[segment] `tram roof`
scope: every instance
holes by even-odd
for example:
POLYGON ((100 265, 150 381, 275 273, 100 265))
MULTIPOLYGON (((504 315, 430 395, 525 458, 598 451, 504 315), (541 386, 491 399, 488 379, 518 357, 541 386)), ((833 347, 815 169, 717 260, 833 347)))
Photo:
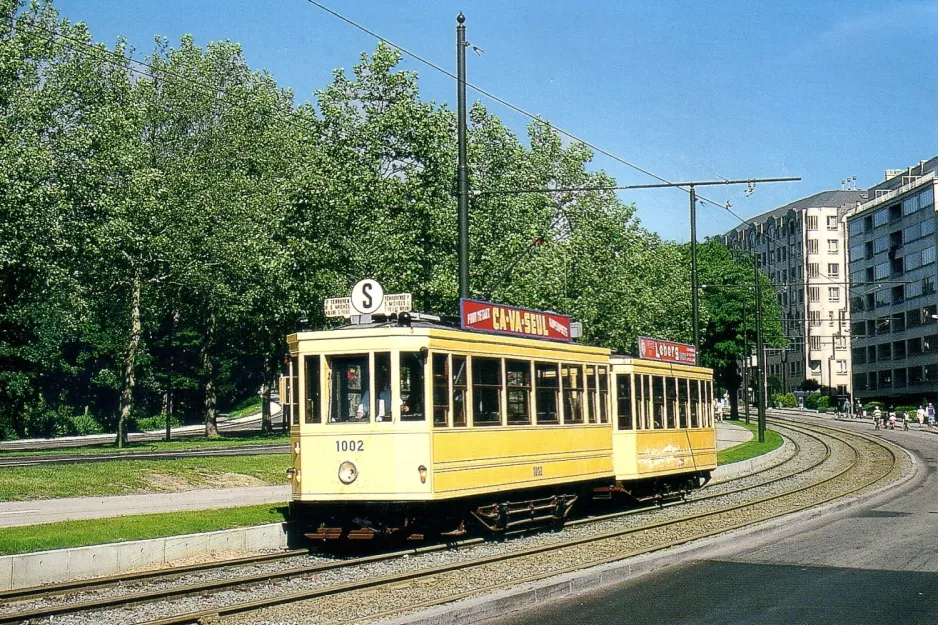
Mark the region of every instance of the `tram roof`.
POLYGON ((411 334, 477 343, 489 343, 499 345, 516 345, 544 350, 555 349, 559 351, 607 355, 611 353, 611 349, 572 342, 557 341, 533 337, 468 330, 461 328, 457 318, 413 319, 406 321, 390 317, 368 323, 356 324, 349 324, 330 329, 314 331, 301 331, 287 337, 287 342, 291 345, 296 342, 340 339, 344 336, 351 338, 384 336, 395 337, 405 336, 411 334))

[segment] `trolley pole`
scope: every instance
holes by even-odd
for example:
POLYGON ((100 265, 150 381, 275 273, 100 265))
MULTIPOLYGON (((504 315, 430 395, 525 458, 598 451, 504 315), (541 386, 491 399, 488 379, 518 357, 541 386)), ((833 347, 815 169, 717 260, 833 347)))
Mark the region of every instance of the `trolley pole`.
POLYGON ((466 298, 470 297, 469 280, 469 197, 467 163, 466 93, 466 59, 465 55, 466 37, 465 17, 461 11, 457 17, 457 60, 458 146, 457 182, 458 204, 458 256, 459 298, 466 298))
POLYGON ((699 334, 699 311, 698 288, 697 256, 696 243, 696 193, 694 185, 690 185, 689 189, 690 207, 690 236, 691 256, 692 306, 693 340, 695 348, 698 351, 700 347, 699 334))
POLYGON ((758 378, 757 384, 758 416, 758 439, 760 443, 765 441, 766 415, 765 390, 765 353, 763 341, 763 329, 762 306, 760 273, 755 255, 753 255, 753 265, 755 285, 756 312, 755 310, 756 332, 757 370, 758 378))

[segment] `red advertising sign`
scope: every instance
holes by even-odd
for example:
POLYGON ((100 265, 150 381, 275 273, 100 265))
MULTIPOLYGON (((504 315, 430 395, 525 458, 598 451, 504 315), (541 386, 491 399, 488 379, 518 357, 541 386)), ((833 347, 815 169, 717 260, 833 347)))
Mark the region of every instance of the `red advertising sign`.
POLYGON ((560 341, 571 341, 570 318, 566 316, 547 312, 525 309, 483 301, 460 299, 461 325, 462 329, 560 341))
POLYGON ((640 358, 691 365, 696 365, 696 347, 692 345, 678 343, 645 337, 639 337, 638 340, 640 358))

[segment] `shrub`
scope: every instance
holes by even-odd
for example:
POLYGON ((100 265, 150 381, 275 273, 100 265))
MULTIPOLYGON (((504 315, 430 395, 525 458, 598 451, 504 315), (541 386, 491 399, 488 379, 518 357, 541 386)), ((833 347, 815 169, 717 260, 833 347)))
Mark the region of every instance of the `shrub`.
POLYGON ((782 393, 774 395, 773 402, 776 407, 787 408, 792 408, 797 407, 798 404, 796 396, 792 393, 780 394, 782 393))
POLYGON ((830 397, 826 395, 823 395, 818 398, 817 403, 817 409, 821 412, 826 412, 830 407, 830 397))
POLYGON ((70 428, 72 434, 82 436, 102 433, 104 430, 94 417, 87 413, 83 413, 70 418, 70 428))
MULTIPOLYGON (((150 417, 138 418, 136 422, 137 429, 141 431, 152 431, 165 429, 166 423, 166 415, 155 415, 150 417)), ((171 426, 174 427, 181 425, 181 422, 178 416, 174 413, 171 417, 171 426)))
POLYGON ((873 401, 863 405, 863 409, 870 415, 874 409, 878 406, 882 411, 884 408, 884 403, 877 401, 873 401))
POLYGON ((907 414, 911 418, 915 418, 916 414, 917 406, 906 405, 902 405, 895 408, 897 415, 901 416, 903 412, 907 414))
POLYGON ((828 412, 828 407, 826 406, 819 406, 816 411, 820 414, 824 414, 828 412))

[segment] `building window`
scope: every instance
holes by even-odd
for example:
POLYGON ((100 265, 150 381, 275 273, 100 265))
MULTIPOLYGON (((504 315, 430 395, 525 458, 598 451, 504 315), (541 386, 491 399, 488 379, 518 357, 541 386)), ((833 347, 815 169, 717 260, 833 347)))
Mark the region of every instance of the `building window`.
POLYGON ((915 195, 902 200, 902 211, 904 216, 910 215, 918 211, 920 207, 919 204, 919 195, 915 195))
POLYGON ((861 219, 854 219, 848 223, 848 229, 850 235, 858 235, 864 233, 863 220, 861 219))
POLYGON ((847 349, 847 337, 843 336, 835 336, 834 341, 835 349, 847 349))
POLYGON ((829 287, 829 302, 840 302, 840 287, 829 287))
POLYGON ((818 216, 806 216, 806 224, 807 230, 818 230, 818 216))
POLYGON ((827 267, 827 272, 830 277, 839 277, 839 263, 829 263, 827 267))
POLYGON ((808 263, 807 268, 807 274, 808 278, 815 278, 819 277, 819 263, 808 263))
POLYGON ((880 263, 874 267, 874 277, 877 281, 885 278, 889 276, 890 269, 890 265, 887 261, 886 263, 880 263))
POLYGON ((931 246, 922 250, 921 256, 922 260, 922 265, 926 265, 931 263, 935 261, 935 253, 936 249, 935 246, 931 246))
POLYGON ((809 302, 818 302, 820 299, 820 287, 808 287, 808 294, 809 302))
POLYGON ((837 360, 837 373, 842 374, 846 373, 847 371, 847 361, 845 360, 837 360))
MULTIPOLYGON (((820 311, 815 311, 811 310, 813 311, 809 311, 809 321, 811 326, 816 327, 821 325, 820 311)), ((819 337, 812 337, 813 339, 816 338, 819 340, 819 337)))
POLYGON ((838 253, 838 240, 834 239, 828 239, 827 241, 828 253, 838 253))
POLYGON ((927 295, 935 293, 935 282, 933 278, 927 276, 922 279, 922 294, 927 295))
POLYGON ((819 244, 817 239, 807 239, 807 252, 810 254, 814 254, 818 253, 819 249, 819 244))
POLYGON ((888 222, 888 209, 885 208, 878 211, 873 214, 873 228, 878 227, 884 225, 888 222))
POLYGON ((934 203, 934 188, 928 188, 919 194, 919 208, 926 208, 934 203))
POLYGON ((920 223, 921 233, 922 236, 927 236, 933 234, 935 230, 935 221, 931 218, 930 218, 920 223))
POLYGON ((837 230, 838 227, 837 222, 837 215, 827 216, 826 221, 828 230, 837 230))

